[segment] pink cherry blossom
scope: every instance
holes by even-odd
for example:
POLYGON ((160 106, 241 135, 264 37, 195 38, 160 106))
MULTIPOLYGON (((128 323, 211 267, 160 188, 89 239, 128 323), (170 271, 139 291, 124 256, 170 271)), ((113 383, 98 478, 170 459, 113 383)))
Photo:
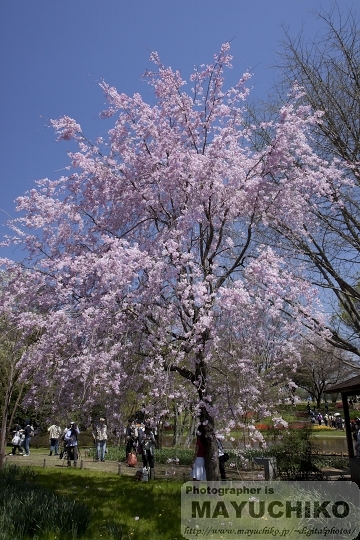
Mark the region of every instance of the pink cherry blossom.
POLYGON ((22 330, 25 342, 35 335, 20 359, 23 377, 40 365, 26 400, 40 407, 44 389, 52 381, 55 405, 66 401, 67 407, 84 409, 102 403, 115 423, 121 418, 129 391, 136 392, 155 424, 170 415, 174 404, 182 408, 190 407, 205 427, 210 447, 206 459, 210 479, 217 476, 211 469, 211 456, 216 450, 214 423, 225 430, 241 424, 246 431, 246 444, 252 439, 262 444, 261 436, 248 420, 253 412, 269 417, 276 390, 289 387, 287 375, 297 364, 296 342, 304 322, 311 327, 314 312, 320 311, 316 291, 308 282, 305 270, 290 254, 282 256, 276 245, 269 247, 264 239, 280 222, 302 234, 317 227, 316 219, 308 206, 331 191, 329 181, 342 183, 344 172, 314 155, 309 140, 309 128, 320 116, 297 104, 297 95, 279 110, 278 120, 266 125, 273 138, 260 150, 254 149, 251 142, 258 126, 249 126, 244 120, 250 73, 245 73, 234 87, 225 89, 224 70, 232 65, 229 44, 224 45, 212 63, 194 71, 189 91, 179 72, 163 66, 156 52, 152 56, 156 68, 144 75, 156 94, 153 104, 146 103, 139 93, 129 97, 104 82, 100 85, 110 105, 102 116, 114 118, 111 130, 94 144, 86 139, 76 121, 68 117, 51 121, 59 139, 74 139, 79 148, 70 154, 69 174, 54 180, 44 179, 16 202, 22 215, 11 223, 15 236, 6 242, 23 245, 28 253, 21 266, 6 260, 6 286, 1 291, 1 310, 22 330))

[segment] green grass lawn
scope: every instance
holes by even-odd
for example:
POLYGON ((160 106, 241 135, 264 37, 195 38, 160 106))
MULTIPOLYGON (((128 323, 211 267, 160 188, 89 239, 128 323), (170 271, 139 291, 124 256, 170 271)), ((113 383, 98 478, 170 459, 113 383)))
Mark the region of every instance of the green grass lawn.
POLYGON ((319 438, 346 438, 346 433, 345 431, 333 429, 329 430, 319 430, 313 429, 312 432, 313 436, 319 438))
MULTIPOLYGON (((77 470, 60 467, 56 469, 52 468, 33 467, 36 476, 30 481, 59 496, 74 499, 92 509, 92 518, 84 540, 128 540, 132 539, 147 540, 179 540, 183 537, 180 532, 181 499, 180 494, 182 482, 174 480, 158 480, 147 482, 137 482, 133 476, 121 476, 103 471, 95 471, 87 469, 77 470)), ((184 464, 192 457, 192 450, 167 448, 163 450, 157 450, 157 462, 165 463, 168 458, 179 457, 184 464)), ((315 438, 346 438, 345 432, 338 430, 318 430, 316 428, 311 431, 315 438)), ((108 458, 116 461, 122 457, 124 449, 110 448, 108 458)), ((47 536, 35 537, 43 540, 64 540, 50 532, 47 536)), ((46 447, 37 449, 34 444, 31 449, 32 454, 48 454, 46 447)), ((290 409, 286 418, 290 421, 297 418, 296 411, 290 409)))
POLYGON ((81 471, 69 469, 58 471, 47 469, 35 468, 36 474, 34 482, 59 495, 69 496, 93 509, 93 517, 86 538, 90 540, 117 540, 140 539, 153 540, 157 539, 170 540, 181 540, 180 527, 180 517, 181 505, 180 490, 182 482, 170 481, 136 482, 134 477, 121 477, 110 474, 85 470, 81 471))

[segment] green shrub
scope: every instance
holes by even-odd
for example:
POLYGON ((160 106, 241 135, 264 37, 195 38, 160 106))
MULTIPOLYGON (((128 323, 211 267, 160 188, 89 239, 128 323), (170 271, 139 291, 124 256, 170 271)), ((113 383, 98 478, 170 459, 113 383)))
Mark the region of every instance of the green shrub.
POLYGON ((282 438, 267 450, 266 455, 276 458, 276 467, 278 476, 285 480, 307 480, 311 479, 322 480, 324 476, 318 466, 317 455, 318 457, 318 450, 314 441, 310 425, 300 429, 287 431, 282 433, 282 438))
POLYGON ((193 462, 194 449, 179 448, 163 448, 155 451, 155 460, 159 463, 164 464, 174 462, 172 463, 177 463, 181 465, 191 466, 193 462))
POLYGON ((320 455, 315 458, 317 463, 319 467, 332 467, 338 469, 344 469, 349 467, 349 460, 347 457, 335 456, 322 456, 320 455))
MULTIPOLYGON (((181 448, 175 448, 164 447, 164 448, 155 450, 155 462, 161 464, 172 463, 176 463, 176 459, 178 464, 183 465, 191 465, 193 461, 194 451, 193 449, 181 448)), ((117 461, 125 461, 125 451, 123 447, 113 447, 109 446, 107 449, 107 459, 117 461)), ((94 448, 89 451, 90 456, 94 457, 95 453, 95 449, 94 448)), ((141 455, 137 458, 141 460, 141 455)))

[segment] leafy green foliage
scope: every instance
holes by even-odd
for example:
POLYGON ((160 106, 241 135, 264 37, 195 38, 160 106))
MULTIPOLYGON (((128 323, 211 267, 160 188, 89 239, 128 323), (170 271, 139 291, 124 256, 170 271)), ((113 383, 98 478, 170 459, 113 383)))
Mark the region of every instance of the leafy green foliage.
MULTIPOLYGON (((165 464, 168 463, 177 463, 180 465, 191 465, 193 461, 194 451, 193 449, 181 448, 165 448, 155 450, 155 463, 165 464), (180 460, 177 462, 174 460, 180 460)), ((115 461, 124 461, 125 457, 124 447, 107 447, 107 459, 115 461)), ((94 456, 95 449, 90 449, 90 455, 94 456)), ((138 455, 138 460, 141 461, 141 455, 138 455)))
POLYGON ((315 460, 318 467, 330 467, 338 469, 345 469, 349 467, 349 461, 348 457, 334 456, 324 456, 318 455, 320 456, 316 456, 315 460))
POLYGON ((317 456, 318 452, 311 431, 311 426, 307 426, 300 429, 283 432, 281 440, 269 448, 266 455, 276 458, 276 467, 278 476, 285 480, 306 480, 313 479, 320 480, 324 479, 323 475, 317 464, 317 456))

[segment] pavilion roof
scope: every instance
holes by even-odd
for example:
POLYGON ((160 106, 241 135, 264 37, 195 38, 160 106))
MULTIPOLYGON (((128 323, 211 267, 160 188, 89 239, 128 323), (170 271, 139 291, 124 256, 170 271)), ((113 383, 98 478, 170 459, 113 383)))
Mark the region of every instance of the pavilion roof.
POLYGON ((360 394, 360 375, 356 376, 336 384, 332 386, 325 390, 325 393, 347 393, 360 394))

